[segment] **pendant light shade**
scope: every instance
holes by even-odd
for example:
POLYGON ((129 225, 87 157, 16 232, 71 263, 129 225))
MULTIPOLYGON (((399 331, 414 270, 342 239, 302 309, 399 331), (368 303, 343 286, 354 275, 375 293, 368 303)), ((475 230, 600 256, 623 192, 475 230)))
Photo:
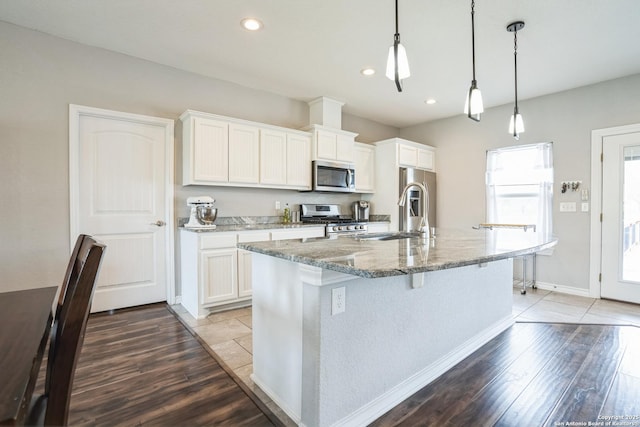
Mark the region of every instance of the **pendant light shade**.
POLYGON ((410 76, 410 71, 405 47, 400 42, 400 36, 398 26, 398 0, 395 0, 395 21, 396 31, 394 35, 394 44, 390 47, 388 56, 386 72, 386 76, 390 79, 395 81, 398 92, 402 92, 402 80, 410 76))
POLYGON ((464 112, 471 120, 480 121, 480 115, 484 110, 481 92, 477 85, 475 70, 475 27, 474 23, 475 5, 475 1, 471 0, 471 5, 472 40, 472 72, 473 72, 471 85, 466 97, 464 112))
POLYGON ((525 130, 522 115, 514 111, 514 114, 511 116, 509 124, 509 133, 513 134, 515 138, 519 134, 524 132, 525 130))
POLYGON ((523 119, 518 108, 518 99, 517 68, 517 32, 523 28, 525 24, 521 21, 517 21, 507 25, 507 31, 514 33, 514 83, 515 103, 513 115, 510 117, 509 128, 509 133, 518 141, 520 134, 525 131, 523 119))
MULTIPOLYGON (((398 42, 397 47, 397 56, 398 72, 398 76, 400 80, 410 77, 410 71, 407 57, 406 50, 402 44, 398 42)), ((396 56, 395 52, 396 48, 395 42, 389 49, 386 72, 386 76, 391 80, 395 80, 395 72, 396 56)))

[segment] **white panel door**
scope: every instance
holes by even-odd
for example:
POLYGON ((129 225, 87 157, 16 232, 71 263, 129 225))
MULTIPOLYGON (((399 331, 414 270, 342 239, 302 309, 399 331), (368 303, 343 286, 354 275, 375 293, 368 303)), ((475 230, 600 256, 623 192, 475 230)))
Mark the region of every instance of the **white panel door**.
POLYGON ((631 302, 640 303, 640 132, 608 136, 603 138, 602 229, 602 272, 601 297, 631 302))
POLYGON ((163 301, 167 301, 168 289, 173 287, 172 201, 173 197, 173 121, 164 119, 72 106, 71 111, 70 165, 71 175, 71 243, 79 233, 91 234, 107 245, 91 311, 101 311, 163 301))

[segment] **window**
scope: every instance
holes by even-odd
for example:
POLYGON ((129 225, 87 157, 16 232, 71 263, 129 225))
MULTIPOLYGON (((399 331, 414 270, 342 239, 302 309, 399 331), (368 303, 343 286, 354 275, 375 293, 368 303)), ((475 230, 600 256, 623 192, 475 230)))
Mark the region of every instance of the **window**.
POLYGON ((552 143, 539 143, 541 144, 523 145, 487 151, 486 187, 487 209, 487 222, 497 224, 536 224, 536 231, 549 236, 552 231, 553 162, 552 143))

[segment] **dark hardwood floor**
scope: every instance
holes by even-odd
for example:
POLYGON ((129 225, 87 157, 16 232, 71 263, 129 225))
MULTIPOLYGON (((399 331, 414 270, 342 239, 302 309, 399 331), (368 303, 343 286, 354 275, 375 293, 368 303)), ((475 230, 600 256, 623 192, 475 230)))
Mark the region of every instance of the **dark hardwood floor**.
POLYGON ((373 426, 535 426, 608 425, 640 426, 640 329, 632 326, 519 323, 491 341, 455 367, 374 422, 373 426))
POLYGON ((240 426, 269 426, 281 424, 267 408, 236 382, 174 316, 163 303, 132 310, 119 311, 111 315, 104 314, 92 315, 89 320, 80 359, 77 367, 70 407, 69 424, 73 426, 90 425, 159 425, 174 426, 217 425, 240 426))
MULTIPOLYGON (((439 378, 372 423, 377 426, 567 426, 571 423, 592 423, 612 421, 609 425, 640 426, 640 327, 528 323, 518 323, 491 341, 439 378)), ((75 380, 70 412, 70 425, 174 425, 187 426, 204 425, 255 426, 283 425, 240 381, 233 378, 174 316, 166 305, 159 304, 90 317, 75 380)))

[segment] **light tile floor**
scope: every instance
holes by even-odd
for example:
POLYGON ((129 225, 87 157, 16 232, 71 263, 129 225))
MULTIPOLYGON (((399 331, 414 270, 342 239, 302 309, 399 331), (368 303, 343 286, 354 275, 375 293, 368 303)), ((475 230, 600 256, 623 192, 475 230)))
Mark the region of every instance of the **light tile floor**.
MULTIPOLYGON (((513 316, 517 322, 580 323, 640 326, 640 305, 577 296, 539 289, 528 289, 525 295, 520 294, 520 285, 513 288, 513 316)), ((181 305, 174 305, 173 309, 211 348, 246 385, 288 426, 296 425, 277 405, 256 386, 250 378, 252 371, 252 343, 251 328, 252 320, 250 307, 211 314, 206 319, 194 319, 181 305)))

